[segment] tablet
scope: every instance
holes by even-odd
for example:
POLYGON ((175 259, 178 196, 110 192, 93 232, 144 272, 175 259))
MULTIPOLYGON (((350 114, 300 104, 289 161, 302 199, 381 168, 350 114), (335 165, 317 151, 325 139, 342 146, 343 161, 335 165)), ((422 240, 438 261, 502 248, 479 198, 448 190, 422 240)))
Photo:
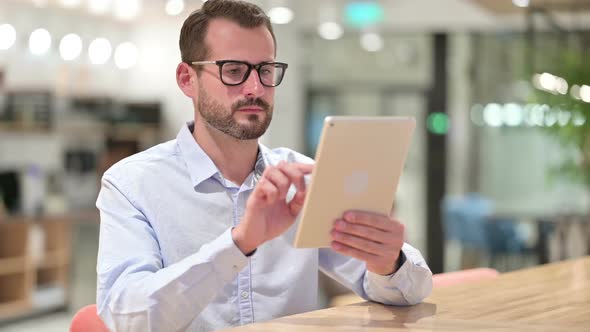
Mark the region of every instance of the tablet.
POLYGON ((344 212, 350 210, 361 210, 390 215, 399 179, 402 172, 413 132, 415 128, 415 119, 411 117, 368 117, 334 116, 325 119, 318 149, 316 155, 316 162, 309 186, 307 195, 300 215, 294 242, 295 248, 315 248, 330 247, 331 241, 330 232, 336 219, 342 218, 344 212))

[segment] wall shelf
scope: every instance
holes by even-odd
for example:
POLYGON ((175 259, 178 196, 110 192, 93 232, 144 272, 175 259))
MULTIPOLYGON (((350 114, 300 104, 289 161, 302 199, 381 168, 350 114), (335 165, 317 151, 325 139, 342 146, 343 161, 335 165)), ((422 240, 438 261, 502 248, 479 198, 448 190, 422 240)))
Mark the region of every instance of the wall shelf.
POLYGON ((26 259, 23 255, 19 257, 9 258, 0 259, 0 276, 10 274, 18 273, 22 273, 29 268, 26 263, 26 259))
POLYGON ((69 282, 69 273, 71 258, 71 224, 66 218, 43 218, 39 219, 0 219, 0 322, 38 313, 44 311, 59 309, 68 306, 69 282))

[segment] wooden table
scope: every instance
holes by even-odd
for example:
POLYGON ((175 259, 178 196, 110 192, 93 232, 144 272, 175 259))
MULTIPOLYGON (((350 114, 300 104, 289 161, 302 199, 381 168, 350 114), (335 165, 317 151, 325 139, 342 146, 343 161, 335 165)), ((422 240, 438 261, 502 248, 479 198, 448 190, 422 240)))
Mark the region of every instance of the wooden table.
POLYGON ((410 307, 391 307, 368 302, 310 312, 281 318, 266 322, 249 325, 227 330, 232 332, 249 331, 279 331, 283 332, 316 331, 426 331, 430 330, 461 331, 590 331, 590 256, 581 258, 503 274, 497 279, 438 289, 421 304, 410 307))

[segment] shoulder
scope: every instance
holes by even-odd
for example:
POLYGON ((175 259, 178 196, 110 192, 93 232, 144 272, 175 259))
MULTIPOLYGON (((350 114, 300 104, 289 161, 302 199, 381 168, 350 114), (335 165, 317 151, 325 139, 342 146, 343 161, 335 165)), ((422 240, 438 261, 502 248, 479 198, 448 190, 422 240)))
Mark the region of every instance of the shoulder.
POLYGON ((179 150, 175 139, 158 145, 123 159, 111 166, 104 174, 104 178, 109 178, 112 180, 122 181, 127 183, 135 179, 143 178, 146 175, 153 174, 157 174, 176 163, 179 156, 179 150))
POLYGON ((274 165, 278 164, 278 162, 282 161, 302 163, 313 164, 316 162, 313 159, 301 153, 295 151, 291 149, 283 147, 271 149, 263 147, 263 153, 265 153, 267 158, 270 163, 274 165))

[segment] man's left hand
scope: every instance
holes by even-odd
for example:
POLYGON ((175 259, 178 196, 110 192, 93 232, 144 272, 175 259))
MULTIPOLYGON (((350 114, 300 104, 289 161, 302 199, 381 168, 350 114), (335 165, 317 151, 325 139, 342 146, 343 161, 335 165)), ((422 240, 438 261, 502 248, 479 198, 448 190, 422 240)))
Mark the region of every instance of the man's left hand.
POLYGON ((341 254, 355 258, 366 262, 367 270, 380 275, 388 275, 394 273, 397 269, 397 263, 404 241, 404 225, 398 221, 387 216, 373 213, 357 211, 350 211, 343 214, 343 218, 335 221, 334 226, 331 233, 333 241, 331 246, 333 250, 341 254))

